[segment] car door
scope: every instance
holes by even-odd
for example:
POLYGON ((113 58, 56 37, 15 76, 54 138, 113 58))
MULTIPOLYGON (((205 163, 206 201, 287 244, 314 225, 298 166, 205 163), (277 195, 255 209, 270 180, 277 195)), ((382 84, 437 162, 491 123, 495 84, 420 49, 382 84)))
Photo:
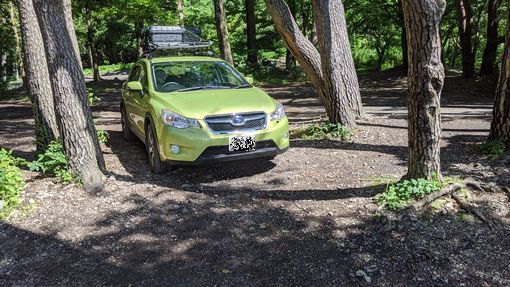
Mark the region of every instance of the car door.
MULTIPOLYGON (((124 87, 124 105, 129 122, 130 126, 135 128, 137 133, 139 132, 136 126, 135 115, 134 111, 136 108, 136 98, 141 93, 138 91, 132 91, 124 87)), ((131 71, 130 76, 129 74, 128 82, 135 81, 139 81, 141 66, 138 64, 136 64, 131 71)))
POLYGON ((140 67, 140 72, 138 76, 138 80, 142 85, 143 88, 141 92, 137 92, 131 99, 133 103, 132 108, 132 115, 135 126, 142 135, 145 133, 144 128, 145 117, 147 110, 147 105, 149 97, 150 97, 148 84, 147 69, 145 63, 141 63, 139 67, 140 67))

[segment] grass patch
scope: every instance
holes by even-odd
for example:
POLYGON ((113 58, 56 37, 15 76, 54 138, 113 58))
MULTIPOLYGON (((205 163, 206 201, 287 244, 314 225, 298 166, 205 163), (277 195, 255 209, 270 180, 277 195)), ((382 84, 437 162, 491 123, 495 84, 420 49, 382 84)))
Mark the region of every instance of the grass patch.
MULTIPOLYGON (((129 71, 133 67, 134 63, 120 63, 116 64, 104 65, 99 66, 99 70, 100 74, 116 72, 123 71, 129 71)), ((88 76, 92 75, 92 70, 93 69, 87 68, 83 70, 84 74, 88 76)))
POLYGON ((25 181, 21 170, 19 166, 27 164, 25 160, 13 156, 11 151, 1 149, 0 152, 0 218, 8 217, 9 215, 21 202, 20 195, 25 186, 25 181))
POLYGON ((322 122, 315 124, 311 125, 294 129, 290 131, 290 135, 292 139, 315 140, 337 140, 339 139, 345 141, 351 137, 352 133, 348 128, 343 125, 327 122, 322 122))
POLYGON ((422 198, 426 195, 439 190, 451 182, 447 180, 440 181, 435 175, 432 180, 422 179, 417 179, 405 180, 394 183, 388 184, 384 192, 376 197, 376 202, 384 208, 395 211, 401 210, 405 208, 413 201, 422 198))
POLYGON ((481 152, 485 155, 491 158, 496 158, 501 156, 506 150, 506 146, 503 142, 496 140, 494 141, 489 141, 482 143, 479 147, 481 152))

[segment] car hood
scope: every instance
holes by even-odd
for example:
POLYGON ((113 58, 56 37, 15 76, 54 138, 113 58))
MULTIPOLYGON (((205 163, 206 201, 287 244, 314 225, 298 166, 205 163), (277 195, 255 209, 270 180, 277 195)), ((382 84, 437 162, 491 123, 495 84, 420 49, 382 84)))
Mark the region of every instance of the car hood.
POLYGON ((254 88, 230 89, 208 89, 195 91, 166 93, 158 93, 157 96, 164 106, 170 110, 189 118, 198 119, 202 119, 209 115, 238 113, 262 111, 266 113, 270 113, 275 109, 276 105, 275 101, 263 91, 261 89, 253 87, 254 88))

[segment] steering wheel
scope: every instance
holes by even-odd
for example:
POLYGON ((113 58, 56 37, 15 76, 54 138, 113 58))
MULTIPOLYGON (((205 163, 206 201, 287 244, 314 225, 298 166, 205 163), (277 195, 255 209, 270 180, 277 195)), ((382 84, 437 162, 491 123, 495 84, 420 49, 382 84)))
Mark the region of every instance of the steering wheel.
POLYGON ((167 90, 175 90, 184 88, 186 87, 176 82, 169 82, 162 85, 161 89, 166 91, 167 90))

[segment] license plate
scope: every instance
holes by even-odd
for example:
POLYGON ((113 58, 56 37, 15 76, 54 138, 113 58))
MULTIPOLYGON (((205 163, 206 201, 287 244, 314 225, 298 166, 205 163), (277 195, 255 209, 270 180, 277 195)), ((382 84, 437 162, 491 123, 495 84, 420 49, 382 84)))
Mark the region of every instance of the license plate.
POLYGON ((255 140, 253 136, 235 136, 229 138, 229 151, 233 152, 234 151, 250 151, 255 150, 255 140))

